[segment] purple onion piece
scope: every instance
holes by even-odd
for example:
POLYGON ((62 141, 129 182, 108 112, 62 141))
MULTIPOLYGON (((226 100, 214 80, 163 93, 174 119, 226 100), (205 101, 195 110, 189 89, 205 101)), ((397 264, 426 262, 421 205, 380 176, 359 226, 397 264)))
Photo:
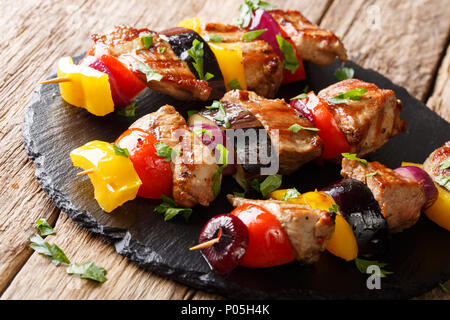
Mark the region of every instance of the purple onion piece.
POLYGON ((290 101, 290 106, 298 113, 302 115, 307 119, 314 125, 315 125, 314 117, 313 116, 310 109, 308 108, 304 102, 299 99, 295 99, 290 101))
POLYGON ((261 34, 258 38, 259 40, 263 40, 267 42, 271 46, 275 52, 280 58, 283 62, 284 58, 284 55, 281 50, 279 46, 278 42, 275 35, 283 36, 281 30, 278 24, 274 18, 267 12, 261 9, 257 9, 254 13, 254 17, 251 24, 249 28, 250 31, 256 30, 267 29, 267 31, 261 34))

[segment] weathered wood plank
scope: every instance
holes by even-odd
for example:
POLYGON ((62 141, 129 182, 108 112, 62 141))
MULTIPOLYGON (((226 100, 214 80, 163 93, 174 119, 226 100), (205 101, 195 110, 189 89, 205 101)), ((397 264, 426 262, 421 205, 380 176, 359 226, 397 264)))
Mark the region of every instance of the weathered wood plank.
POLYGON ((442 61, 441 65, 439 69, 433 92, 427 102, 427 106, 429 107, 440 115, 445 119, 450 122, 450 47, 448 47, 445 56, 442 61))

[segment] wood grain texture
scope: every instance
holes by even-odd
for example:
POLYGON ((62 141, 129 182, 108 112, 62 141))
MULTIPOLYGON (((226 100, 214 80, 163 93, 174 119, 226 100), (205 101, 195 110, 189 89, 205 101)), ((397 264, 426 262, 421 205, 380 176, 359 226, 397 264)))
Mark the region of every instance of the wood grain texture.
MULTIPOLYGON (((176 25, 179 20, 197 15, 205 21, 230 22, 236 15, 241 0, 222 1, 218 7, 218 1, 180 0, 150 1, 132 0, 126 1, 114 0, 59 1, 3 0, 0 4, 0 31, 3 37, 0 43, 0 97, 2 104, 0 115, 0 183, 4 186, 0 190, 0 291, 2 299, 214 299, 221 297, 193 290, 145 272, 114 252, 114 248, 99 237, 90 234, 58 211, 47 198, 34 179, 34 166, 24 152, 21 139, 21 126, 24 110, 38 81, 44 78, 52 71, 58 58, 65 55, 77 55, 89 46, 88 34, 104 31, 120 23, 160 30, 176 25), (91 259, 108 269, 108 281, 99 286, 66 274, 64 268, 56 268, 45 258, 32 252, 28 245, 28 239, 34 232, 34 222, 42 217, 55 224, 59 234, 48 239, 58 244, 73 261, 80 262, 91 259)), ((432 83, 449 31, 450 12, 443 0, 392 1, 332 0, 311 1, 307 0, 269 1, 278 4, 280 8, 300 9, 311 21, 318 22, 341 35, 352 59, 363 65, 384 73, 397 83, 403 85, 418 98, 423 99, 432 83), (377 5, 381 12, 381 30, 371 28, 369 7, 376 11, 377 5)), ((434 86, 434 92, 429 100, 430 107, 448 117, 449 88, 448 81, 449 53, 447 53, 434 86)), ((438 290, 425 298, 443 298, 442 292, 438 290)))
POLYGON ((445 119, 450 122, 450 45, 446 51, 445 57, 443 59, 437 75, 437 79, 436 79, 432 94, 427 101, 427 106, 443 117, 445 119))

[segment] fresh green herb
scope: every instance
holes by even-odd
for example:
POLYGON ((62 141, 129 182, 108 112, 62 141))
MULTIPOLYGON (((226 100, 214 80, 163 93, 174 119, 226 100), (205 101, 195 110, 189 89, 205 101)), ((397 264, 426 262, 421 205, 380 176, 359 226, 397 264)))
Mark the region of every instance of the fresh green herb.
POLYGON ((382 269, 389 264, 385 263, 379 262, 377 260, 373 261, 356 258, 354 261, 355 261, 356 266, 361 273, 367 273, 367 268, 372 265, 376 265, 380 268, 381 276, 383 278, 390 274, 394 274, 392 272, 384 270, 382 269))
POLYGON ((54 244, 50 244, 43 239, 42 237, 36 234, 30 238, 31 243, 30 246, 31 248, 40 254, 46 256, 57 266, 61 263, 69 264, 70 262, 62 250, 58 246, 54 244))
POLYGON ((155 154, 161 157, 165 158, 164 161, 169 162, 178 152, 177 150, 173 149, 167 145, 163 142, 159 141, 154 144, 156 150, 155 154))
POLYGON ((259 193, 260 193, 260 183, 258 179, 256 178, 255 178, 250 181, 250 186, 259 193))
POLYGON ((436 182, 443 187, 450 191, 450 176, 439 176, 434 178, 435 182, 436 182))
POLYGON ((148 65, 140 61, 138 61, 137 68, 138 70, 146 75, 146 78, 147 82, 154 81, 162 81, 160 80, 164 77, 148 65))
POLYGON ((76 263, 72 263, 66 268, 66 272, 71 275, 75 274, 79 275, 82 279, 87 279, 102 283, 107 280, 106 276, 107 270, 102 267, 97 266, 92 262, 87 262, 81 265, 77 265, 76 263))
POLYGON ((441 283, 438 283, 439 287, 441 290, 443 292, 447 294, 449 294, 449 290, 441 283))
POLYGON ((187 111, 188 117, 189 117, 193 115, 194 114, 200 112, 197 110, 189 110, 187 111))
POLYGON ((214 110, 218 110, 217 114, 214 117, 215 120, 224 124, 225 128, 230 128, 231 125, 228 118, 226 109, 225 109, 223 105, 220 101, 214 100, 212 106, 206 107, 207 109, 214 110))
POLYGON ((300 99, 305 99, 309 96, 305 93, 302 93, 290 99, 290 101, 300 99))
POLYGON ((237 90, 242 90, 242 88, 239 83, 237 79, 235 78, 232 79, 232 80, 227 83, 228 87, 232 90, 239 89, 237 90))
POLYGON ((214 33, 209 33, 204 36, 203 39, 208 42, 209 41, 216 43, 220 43, 223 42, 223 39, 218 35, 214 33))
POLYGON ((334 104, 347 103, 349 99, 350 100, 358 101, 362 99, 362 95, 368 91, 367 89, 363 88, 356 88, 358 89, 353 89, 343 93, 340 93, 333 97, 328 99, 328 102, 334 104))
POLYGON ((166 48, 167 47, 158 47, 158 52, 161 54, 165 52, 166 48))
POLYGON ((332 205, 328 210, 328 211, 333 212, 336 214, 337 214, 339 210, 339 206, 336 204, 332 204, 332 205))
POLYGON ((36 223, 36 228, 38 229, 41 236, 44 237, 48 235, 55 234, 56 232, 48 223, 45 219, 38 219, 36 223))
POLYGON ((300 196, 300 192, 295 188, 292 188, 287 190, 282 199, 282 201, 287 201, 289 199, 294 199, 299 197, 300 196))
POLYGON ((450 168, 450 157, 447 158, 447 159, 440 163, 440 168, 441 170, 445 170, 449 168, 450 168))
POLYGON ((344 67, 336 70, 335 75, 336 79, 340 81, 353 78, 354 74, 354 69, 352 68, 348 68, 344 67))
POLYGON ((243 197, 241 198, 245 197, 245 192, 240 193, 238 192, 233 192, 233 195, 237 197, 243 197))
POLYGON ((267 10, 271 10, 277 7, 267 2, 259 0, 245 0, 243 4, 239 7, 240 16, 236 19, 234 19, 233 23, 241 26, 244 28, 248 27, 250 23, 254 16, 253 12, 258 9, 267 10))
POLYGON ((166 196, 162 195, 161 198, 163 201, 161 204, 154 208, 154 211, 161 214, 164 214, 164 220, 167 221, 178 215, 184 216, 183 217, 187 220, 188 220, 192 212, 192 208, 182 208, 177 206, 176 202, 172 199, 166 196))
POLYGON ((316 131, 316 132, 320 130, 317 128, 309 127, 305 127, 298 124, 293 124, 287 129, 295 133, 297 133, 301 130, 316 131))
POLYGON ((254 40, 259 37, 259 36, 267 31, 267 29, 259 29, 261 30, 256 30, 250 31, 244 34, 242 38, 245 41, 250 42, 254 40))
POLYGON ((111 143, 112 146, 115 154, 119 156, 128 157, 130 156, 128 150, 126 148, 122 148, 118 147, 115 143, 111 143))
POLYGON ((223 164, 216 171, 213 175, 212 179, 213 183, 213 189, 215 197, 220 193, 221 185, 221 180, 220 178, 223 171, 227 166, 228 155, 229 151, 221 144, 216 145, 216 149, 219 153, 218 165, 219 164, 223 164))
POLYGON ((213 136, 212 131, 208 129, 201 128, 197 128, 197 129, 192 130, 193 133, 199 136, 204 135, 202 134, 207 134, 212 140, 213 136))
POLYGON ((282 176, 278 174, 274 174, 267 177, 259 186, 259 190, 264 198, 266 198, 271 192, 276 190, 281 186, 282 180, 282 176))
POLYGON ((152 46, 153 42, 153 35, 150 33, 146 34, 145 34, 137 38, 136 41, 142 41, 143 45, 145 49, 149 49, 152 46))
POLYGON ((135 115, 135 111, 136 103, 133 103, 123 108, 118 110, 118 114, 127 117, 134 117, 135 115))
POLYGON ((204 55, 203 42, 201 42, 197 39, 195 39, 192 44, 192 47, 189 49, 187 51, 189 55, 194 61, 192 64, 197 72, 198 76, 199 79, 207 81, 214 77, 215 76, 208 72, 204 75, 204 55))
POLYGON ((293 74, 295 74, 296 70, 299 68, 300 64, 295 51, 293 45, 285 39, 279 35, 275 35, 280 48, 284 55, 283 64, 283 68, 289 70, 293 74))
POLYGON ((367 160, 356 157, 356 154, 344 153, 340 154, 345 158, 346 158, 358 161, 367 166, 367 160))
POLYGON ((372 172, 368 174, 366 174, 366 177, 372 177, 379 174, 379 172, 377 171, 373 172, 372 172))

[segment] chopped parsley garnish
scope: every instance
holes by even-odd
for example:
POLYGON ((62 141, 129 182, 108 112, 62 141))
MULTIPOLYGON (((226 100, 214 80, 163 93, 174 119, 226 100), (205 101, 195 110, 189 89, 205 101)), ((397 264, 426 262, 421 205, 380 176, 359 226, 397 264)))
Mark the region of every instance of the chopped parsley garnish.
POLYGON ((123 108, 119 109, 117 113, 120 115, 127 117, 134 117, 135 115, 135 111, 136 103, 133 103, 123 108))
POLYGON ((204 75, 204 55, 203 42, 202 42, 197 39, 195 39, 192 44, 192 47, 189 49, 187 51, 189 55, 194 61, 192 64, 197 72, 199 80, 203 80, 207 81, 214 77, 214 75, 208 72, 204 75))
POLYGON ((335 75, 336 79, 340 81, 353 78, 354 74, 354 69, 352 68, 343 67, 336 70, 335 75))
POLYGON ((441 283, 438 283, 439 287, 441 290, 443 292, 447 294, 449 294, 449 290, 441 283))
POLYGON ((145 49, 149 49, 153 44, 153 35, 150 33, 146 34, 145 34, 137 38, 136 41, 142 41, 143 45, 145 49))
POLYGON ((212 131, 208 129, 200 128, 196 128, 198 129, 193 129, 192 132, 197 135, 200 136, 204 134, 207 134, 212 140, 213 136, 212 131))
POLYGON ((239 25, 244 28, 248 27, 251 21, 254 16, 253 12, 258 9, 267 10, 271 10, 276 8, 276 6, 264 1, 258 0, 245 0, 243 4, 241 4, 239 8, 240 16, 232 22, 235 23, 233 24, 239 25))
POLYGON ((294 100, 301 99, 305 99, 309 96, 305 93, 302 93, 290 99, 291 101, 294 100))
POLYGON ((112 146, 115 154, 119 156, 128 157, 130 156, 128 150, 126 148, 122 148, 118 147, 115 143, 111 143, 112 146))
POLYGON ((328 210, 328 211, 333 212, 336 214, 338 213, 339 207, 337 204, 332 204, 332 205, 328 210))
POLYGON ((194 114, 200 112, 197 110, 188 110, 187 113, 188 117, 189 117, 194 114))
POLYGON ((449 168, 450 168, 450 157, 447 158, 447 159, 440 163, 440 168, 441 170, 445 170, 449 168))
POLYGON ((161 157, 165 158, 164 161, 169 162, 178 152, 177 150, 173 149, 167 145, 163 142, 159 141, 154 144, 156 150, 155 154, 161 157))
POLYGON ((55 234, 56 232, 48 223, 45 219, 38 219, 36 223, 36 227, 39 231, 40 235, 44 237, 48 235, 55 234))
POLYGON ((216 43, 220 43, 223 42, 222 38, 218 35, 214 33, 209 33, 204 36, 203 39, 208 42, 209 41, 216 43))
POLYGON ((219 153, 219 155, 218 164, 222 164, 216 171, 213 175, 212 179, 213 183, 213 189, 215 197, 220 193, 221 185, 221 181, 220 177, 223 171, 227 166, 228 155, 229 151, 221 144, 216 145, 216 149, 219 153))
POLYGON ((192 208, 184 208, 178 207, 175 201, 167 196, 161 195, 161 199, 164 201, 161 204, 154 208, 154 211, 161 214, 164 214, 164 220, 167 221, 178 215, 184 216, 183 217, 187 220, 188 220, 192 212, 192 208))
POLYGON ((50 244, 37 234, 34 234, 30 239, 31 242, 30 247, 37 252, 42 255, 47 256, 57 267, 61 263, 69 264, 70 262, 66 255, 64 253, 58 246, 54 244, 50 244))
POLYGON ((373 172, 372 172, 368 174, 366 174, 366 177, 372 177, 379 174, 379 172, 377 171, 373 172))
POLYGON ((288 189, 281 200, 283 201, 287 201, 289 199, 294 199, 299 197, 300 196, 300 192, 295 188, 290 188, 292 189, 288 189))
POLYGON ((316 132, 320 130, 317 128, 309 127, 305 127, 298 124, 293 124, 287 129, 295 133, 297 133, 301 130, 316 131, 316 132))
POLYGON ((235 78, 232 79, 232 80, 227 83, 228 87, 232 90, 239 89, 237 90, 242 90, 242 88, 239 83, 237 79, 235 78))
POLYGON ((233 195, 237 197, 241 197, 241 198, 245 197, 245 192, 240 193, 238 192, 233 192, 233 195))
POLYGON ((443 187, 450 191, 450 176, 437 176, 439 177, 435 177, 434 180, 436 182, 443 187))
POLYGON ((259 36, 267 31, 267 29, 259 29, 261 30, 256 30, 250 31, 244 34, 242 38, 245 41, 250 42, 254 40, 259 37, 259 36))
POLYGON ((353 89, 346 92, 340 93, 333 97, 328 99, 328 102, 335 104, 345 103, 349 100, 357 101, 362 100, 361 96, 367 92, 368 90, 364 88, 356 88, 358 89, 353 89))
POLYGON ((341 153, 342 157, 358 161, 367 166, 367 160, 356 157, 356 154, 345 153, 341 153))
POLYGON ((388 276, 386 275, 392 274, 394 273, 383 269, 383 268, 389 264, 385 263, 379 262, 375 260, 373 261, 362 259, 357 258, 353 261, 355 261, 356 266, 361 273, 367 273, 367 268, 372 265, 377 265, 380 269, 381 277, 384 278, 388 276))
POLYGON ((138 61, 137 67, 139 71, 145 74, 146 76, 146 80, 147 82, 152 81, 162 81, 160 80, 164 77, 148 65, 140 61, 138 61))
POLYGON ((161 54, 165 52, 166 48, 167 47, 158 47, 158 52, 161 54))
POLYGON ((215 115, 213 119, 224 124, 225 128, 230 128, 231 125, 228 118, 226 109, 225 108, 221 102, 217 100, 215 100, 211 106, 207 106, 206 108, 212 111, 212 112, 216 110, 217 110, 217 114, 215 115))
POLYGON ((275 35, 280 48, 284 55, 283 64, 283 68, 289 70, 293 74, 295 74, 296 70, 299 68, 300 64, 298 59, 294 48, 292 44, 285 39, 279 35, 275 35))
POLYGON ((107 280, 106 275, 107 272, 105 268, 97 266, 92 262, 86 262, 86 263, 79 265, 72 263, 66 268, 66 272, 71 275, 75 274, 79 275, 82 279, 87 279, 102 283, 107 280))
POLYGON ((281 186, 282 180, 282 175, 276 174, 274 174, 266 177, 263 182, 260 183, 256 178, 251 181, 250 184, 252 188, 261 193, 264 198, 265 198, 272 192, 276 190, 281 186))

